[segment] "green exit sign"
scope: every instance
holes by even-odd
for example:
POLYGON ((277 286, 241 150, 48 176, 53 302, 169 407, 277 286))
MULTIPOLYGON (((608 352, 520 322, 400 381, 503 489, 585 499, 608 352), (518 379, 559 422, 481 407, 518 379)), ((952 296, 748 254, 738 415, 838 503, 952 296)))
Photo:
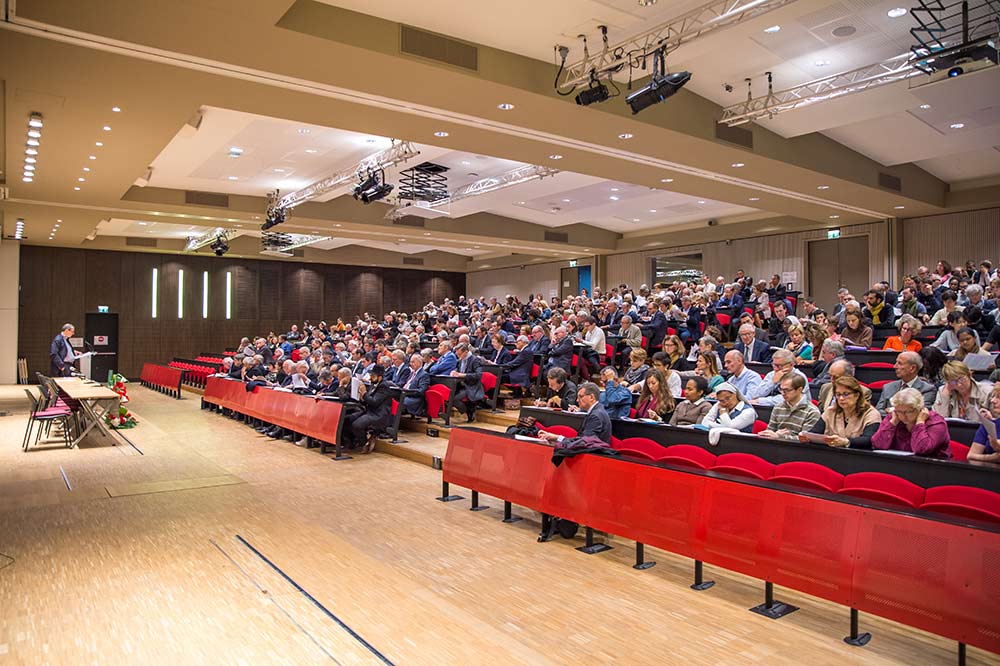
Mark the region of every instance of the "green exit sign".
POLYGON ((108 313, 109 311, 109 306, 103 305, 99 305, 98 308, 98 312, 101 313, 108 313))
POLYGON ((577 267, 577 260, 570 260, 569 263, 569 267, 577 267))
POLYGON ((838 228, 834 229, 828 229, 827 234, 827 239, 835 239, 840 238, 841 232, 842 231, 838 228))

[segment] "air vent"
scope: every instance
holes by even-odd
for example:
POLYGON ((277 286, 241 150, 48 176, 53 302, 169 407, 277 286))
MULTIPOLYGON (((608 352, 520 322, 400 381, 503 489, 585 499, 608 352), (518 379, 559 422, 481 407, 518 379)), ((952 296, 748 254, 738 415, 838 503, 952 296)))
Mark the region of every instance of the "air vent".
POLYGON ((549 231, 545 231, 544 236, 545 241, 568 243, 568 233, 562 232, 549 231))
POLYGON ((753 148, 753 132, 748 129, 740 127, 730 127, 716 122, 715 129, 715 138, 752 150, 753 148))
POLYGON ((392 223, 396 225, 422 228, 425 227, 425 219, 410 215, 406 215, 392 221, 392 223))
POLYGON ((229 208, 229 196, 225 194, 195 191, 185 191, 185 203, 187 204, 208 206, 224 208, 229 208))
POLYGON ((428 59, 473 71, 478 71, 478 49, 474 46, 409 26, 400 25, 400 49, 402 53, 428 59))
POLYGON ((880 172, 878 176, 878 183, 880 187, 893 190, 899 192, 902 190, 901 179, 895 176, 880 172))
POLYGON ((415 257, 403 257, 401 262, 405 265, 411 265, 420 266, 424 265, 424 259, 415 257))
POLYGON ((157 247, 157 239, 153 238, 137 237, 126 237, 126 246, 151 247, 157 247))

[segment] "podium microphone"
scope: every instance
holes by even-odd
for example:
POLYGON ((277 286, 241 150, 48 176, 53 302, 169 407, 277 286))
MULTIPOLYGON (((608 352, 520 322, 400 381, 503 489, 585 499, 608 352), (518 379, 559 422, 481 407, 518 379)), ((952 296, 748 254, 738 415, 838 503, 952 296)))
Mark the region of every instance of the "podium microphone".
POLYGON ((95 351, 93 345, 90 343, 85 339, 84 338, 84 343, 88 351, 93 352, 95 351))

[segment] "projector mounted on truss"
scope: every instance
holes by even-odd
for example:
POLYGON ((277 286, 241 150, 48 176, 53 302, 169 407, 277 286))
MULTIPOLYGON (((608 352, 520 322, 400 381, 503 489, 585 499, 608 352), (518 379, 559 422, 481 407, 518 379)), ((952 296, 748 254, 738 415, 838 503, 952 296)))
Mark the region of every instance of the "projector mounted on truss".
POLYGON ((229 240, 240 234, 234 230, 218 227, 199 236, 188 238, 184 251, 195 251, 204 246, 210 246, 217 256, 223 256, 229 249, 229 240))
POLYGON ((260 253, 272 256, 290 257, 294 256, 292 250, 318 242, 329 240, 331 236, 324 236, 274 232, 264 232, 261 237, 261 243, 262 249, 260 253))
POLYGON ((448 198, 448 179, 445 174, 450 169, 445 166, 428 162, 424 162, 409 169, 400 171, 398 199, 403 200, 433 203, 442 199, 448 198))

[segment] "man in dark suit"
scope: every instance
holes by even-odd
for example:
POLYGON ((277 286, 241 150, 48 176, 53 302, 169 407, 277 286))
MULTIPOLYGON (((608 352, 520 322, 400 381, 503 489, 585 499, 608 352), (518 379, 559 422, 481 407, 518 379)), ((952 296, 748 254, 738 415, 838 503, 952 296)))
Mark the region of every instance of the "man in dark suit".
POLYGON ((398 387, 402 386, 410 376, 411 370, 409 366, 406 362, 406 356, 404 351, 397 349, 392 352, 392 363, 386 372, 386 378, 393 384, 398 387))
POLYGON ((352 418, 348 427, 355 445, 365 442, 362 452, 369 453, 374 449, 377 434, 386 428, 390 424, 392 395, 390 385, 384 379, 384 370, 382 366, 375 364, 370 371, 371 387, 360 386, 358 390, 359 401, 365 406, 365 412, 352 418))
POLYGON ((482 382, 483 372, 480 359, 471 353, 468 343, 463 343, 456 344, 455 351, 458 360, 456 369, 451 372, 451 376, 460 379, 453 400, 464 404, 468 420, 471 424, 475 419, 476 404, 486 396, 482 382))
POLYGON ((532 329, 531 334, 531 340, 528 345, 527 350, 532 354, 538 354, 547 355, 550 347, 550 340, 545 334, 544 329, 540 326, 535 325, 532 329))
POLYGON ((767 343, 757 339, 755 326, 749 324, 745 324, 739 327, 739 340, 735 343, 733 348, 743 356, 745 362, 770 363, 772 351, 767 343))
POLYGON ((533 365, 533 355, 529 350, 529 339, 525 336, 520 336, 515 343, 516 352, 503 366, 506 383, 515 385, 518 397, 531 385, 531 373, 533 365))
POLYGON ((66 377, 71 375, 73 369, 73 365, 76 355, 67 340, 75 334, 75 328, 71 323, 67 323, 62 326, 61 332, 55 336, 50 346, 50 374, 54 377, 66 377))
POLYGON ((548 352, 549 358, 545 366, 546 370, 554 368, 560 368, 569 373, 572 365, 573 347, 572 341, 569 337, 565 328, 561 326, 554 331, 553 344, 548 352))
POLYGON ((430 374, 423 368, 423 360, 420 354, 412 354, 409 365, 411 372, 406 381, 401 385, 403 409, 406 413, 416 416, 426 414, 425 394, 430 384, 430 374))
POLYGON ((884 415, 891 404, 890 399, 903 388, 915 388, 921 393, 926 407, 930 409, 933 405, 937 395, 936 387, 919 376, 923 363, 921 356, 915 352, 901 352, 897 356, 894 366, 895 373, 898 379, 884 386, 879 400, 876 406, 877 410, 884 415))
POLYGON ((667 333, 668 325, 665 309, 660 307, 654 303, 651 303, 650 319, 647 324, 653 329, 650 333, 648 343, 650 348, 660 347, 667 333))
MULTIPOLYGON (((611 420, 605 409, 599 402, 600 394, 600 389, 595 383, 587 382, 580 385, 577 394, 577 405, 571 406, 570 411, 587 413, 578 432, 580 437, 596 437, 609 444, 611 443, 612 429, 611 420)), ((551 441, 561 441, 563 436, 542 432, 540 436, 551 441)))

